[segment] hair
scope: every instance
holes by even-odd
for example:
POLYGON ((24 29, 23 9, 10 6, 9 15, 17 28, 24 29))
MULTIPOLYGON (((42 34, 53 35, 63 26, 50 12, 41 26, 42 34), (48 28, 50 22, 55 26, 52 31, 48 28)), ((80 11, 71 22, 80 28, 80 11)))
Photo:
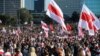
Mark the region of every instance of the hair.
POLYGON ((58 56, 63 56, 64 52, 63 54, 63 49, 62 48, 58 48, 57 50, 58 56))
POLYGON ((71 49, 68 47, 67 47, 65 55, 67 56, 71 56, 72 54, 71 49))
POLYGON ((83 49, 84 48, 79 48, 78 53, 78 55, 76 56, 84 56, 83 51, 82 53, 83 49))
POLYGON ((58 54, 58 56, 61 56, 62 50, 61 48, 58 48, 57 52, 58 54))

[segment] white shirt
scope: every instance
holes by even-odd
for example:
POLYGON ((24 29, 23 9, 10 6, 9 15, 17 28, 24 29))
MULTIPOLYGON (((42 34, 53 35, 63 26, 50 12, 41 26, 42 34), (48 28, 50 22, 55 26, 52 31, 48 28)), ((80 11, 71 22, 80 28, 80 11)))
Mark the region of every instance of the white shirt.
POLYGON ((3 55, 6 56, 11 56, 11 53, 9 52, 7 52, 3 55))

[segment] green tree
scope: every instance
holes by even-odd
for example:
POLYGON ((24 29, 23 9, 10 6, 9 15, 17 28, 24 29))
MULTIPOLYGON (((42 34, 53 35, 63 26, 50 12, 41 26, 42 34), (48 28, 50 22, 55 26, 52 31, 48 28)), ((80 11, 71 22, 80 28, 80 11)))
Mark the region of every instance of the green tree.
POLYGON ((79 13, 75 11, 71 14, 73 15, 71 17, 72 22, 78 22, 79 20, 79 13))
POLYGON ((16 23, 16 18, 12 16, 6 15, 0 15, 0 20, 1 20, 3 25, 15 25, 16 23))
POLYGON ((7 25, 7 16, 5 15, 0 15, 0 20, 3 22, 1 23, 5 25, 6 23, 7 25))
POLYGON ((32 18, 32 16, 27 9, 23 8, 22 8, 18 10, 18 15, 19 19, 18 17, 19 21, 18 19, 19 23, 23 24, 25 22, 30 22, 30 21, 32 18))
POLYGON ((17 23, 17 18, 10 16, 9 22, 8 20, 9 25, 15 26, 17 23))

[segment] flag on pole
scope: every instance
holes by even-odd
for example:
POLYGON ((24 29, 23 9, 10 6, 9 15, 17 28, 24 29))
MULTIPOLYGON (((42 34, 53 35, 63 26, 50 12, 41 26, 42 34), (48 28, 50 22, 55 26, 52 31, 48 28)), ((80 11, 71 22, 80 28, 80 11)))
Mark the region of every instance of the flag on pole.
POLYGON ((82 8, 81 15, 80 13, 80 18, 79 22, 78 27, 82 28, 86 30, 88 30, 89 34, 90 35, 94 35, 97 30, 100 29, 99 23, 100 25, 100 23, 98 19, 90 9, 84 4, 82 8))
POLYGON ((73 33, 72 32, 72 26, 71 25, 67 23, 66 26, 68 35, 69 34, 73 33))
POLYGON ((47 24, 45 22, 41 21, 41 24, 43 31, 44 29, 45 37, 48 37, 48 33, 49 29, 47 24))
POLYGON ((72 26, 71 25, 67 23, 66 26, 66 27, 68 31, 72 31, 72 26))
POLYGON ((82 32, 82 28, 80 27, 78 27, 78 40, 82 40, 84 37, 84 32, 82 32))
POLYGON ((49 26, 51 32, 53 33, 54 32, 54 28, 52 23, 50 23, 49 26))
POLYGON ((60 8, 54 0, 51 0, 51 1, 48 6, 46 14, 47 15, 52 19, 56 21, 58 23, 63 27, 63 29, 67 30, 64 22, 63 13, 60 8))
POLYGON ((41 21, 41 25, 43 30, 49 30, 48 26, 45 22, 41 21))

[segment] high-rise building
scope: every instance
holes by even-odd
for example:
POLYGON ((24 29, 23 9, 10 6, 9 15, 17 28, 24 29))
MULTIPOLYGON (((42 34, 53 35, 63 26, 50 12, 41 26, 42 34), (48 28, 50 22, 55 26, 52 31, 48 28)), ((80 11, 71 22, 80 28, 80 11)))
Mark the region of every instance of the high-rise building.
POLYGON ((51 0, 45 0, 44 5, 44 11, 46 11, 49 3, 50 3, 51 0))
POLYGON ((21 0, 20 8, 21 6, 21 8, 25 8, 25 0, 21 0))
POLYGON ((7 14, 8 15, 17 16, 17 11, 21 8, 25 8, 29 10, 34 10, 34 0, 0 0, 0 14, 7 14))
POLYGON ((3 6, 3 2, 5 1, 1 0, 0 1, 0 14, 3 13, 4 7, 3 6))
POLYGON ((17 16, 17 11, 20 7, 20 0, 0 0, 0 14, 5 14, 10 15, 17 16))
MULTIPOLYGON (((26 8, 26 9, 40 13, 47 10, 48 5, 51 0, 0 0, 0 14, 5 14, 12 15, 16 16, 17 14, 17 10, 21 8, 26 8)), ((100 5, 99 7, 100 3, 100 0, 90 0, 92 1, 88 0, 55 0, 55 2, 59 5, 63 12, 65 14, 69 16, 71 16, 74 11, 78 12, 79 14, 82 8, 83 3, 85 3, 94 13, 98 15, 99 14, 100 16, 100 5)))
POLYGON ((89 7, 89 10, 90 8, 93 12, 94 13, 97 15, 100 15, 100 0, 85 0, 85 4, 89 7))
POLYGON ((24 4, 25 2, 24 7, 29 10, 34 10, 34 0, 25 0, 24 2, 24 4))
POLYGON ((34 0, 34 11, 37 12, 43 12, 44 10, 44 0, 34 0))

